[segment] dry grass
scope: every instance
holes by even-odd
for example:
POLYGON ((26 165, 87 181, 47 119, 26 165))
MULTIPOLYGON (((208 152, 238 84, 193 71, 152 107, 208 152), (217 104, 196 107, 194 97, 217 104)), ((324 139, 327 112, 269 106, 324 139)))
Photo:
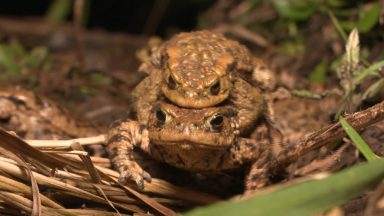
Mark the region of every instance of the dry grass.
POLYGON ((103 142, 104 136, 83 139, 60 141, 28 141, 30 145, 25 141, 5 131, 0 130, 0 149, 1 153, 0 162, 0 212, 8 214, 57 215, 114 215, 135 214, 139 215, 148 214, 173 215, 177 214, 171 209, 178 209, 182 207, 213 203, 219 199, 210 195, 173 185, 162 180, 153 179, 151 183, 146 183, 143 191, 138 192, 135 185, 122 185, 117 182, 118 173, 110 168, 109 160, 105 158, 91 157, 83 150, 82 145, 103 142))

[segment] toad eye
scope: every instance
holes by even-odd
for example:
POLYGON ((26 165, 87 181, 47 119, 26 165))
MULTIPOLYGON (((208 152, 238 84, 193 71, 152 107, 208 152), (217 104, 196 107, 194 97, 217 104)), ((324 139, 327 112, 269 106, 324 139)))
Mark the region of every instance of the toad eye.
POLYGON ((220 81, 216 81, 210 88, 210 93, 213 95, 218 95, 220 93, 221 87, 220 81))
POLYGON ((162 110, 160 109, 156 111, 156 117, 157 121, 161 124, 164 124, 165 123, 167 119, 167 114, 162 110))
POLYGON ((177 88, 177 84, 173 77, 170 75, 169 75, 167 79, 167 84, 169 88, 173 90, 177 88))
POLYGON ((213 117, 209 122, 210 125, 213 129, 218 130, 222 128, 224 121, 224 117, 221 115, 217 115, 213 117))

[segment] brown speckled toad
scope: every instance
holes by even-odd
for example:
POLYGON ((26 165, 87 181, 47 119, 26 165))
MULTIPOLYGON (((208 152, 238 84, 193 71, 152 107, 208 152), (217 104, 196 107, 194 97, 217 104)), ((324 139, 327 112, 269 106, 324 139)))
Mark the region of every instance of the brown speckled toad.
POLYGON ((263 95, 263 90, 268 88, 268 81, 274 80, 269 76, 264 75, 269 72, 263 63, 252 56, 248 49, 236 42, 208 31, 197 31, 199 32, 183 33, 175 36, 157 48, 151 56, 151 64, 144 67, 149 75, 133 90, 133 120, 122 121, 118 124, 113 126, 108 135, 108 151, 115 167, 120 171, 120 181, 134 180, 141 189, 145 180, 150 180, 150 176, 136 163, 133 155, 134 149, 140 149, 154 158, 175 167, 196 172, 218 172, 242 167, 252 164, 247 179, 246 189, 260 188, 267 182, 266 169, 262 168, 265 164, 265 158, 269 158, 269 131, 271 124, 269 117, 266 101, 263 95), (257 139, 240 138, 251 132, 256 128, 257 139), (161 126, 161 119, 165 120, 161 126))
POLYGON ((272 161, 270 150, 270 142, 266 125, 262 120, 255 131, 260 131, 256 139, 249 139, 240 137, 238 128, 239 120, 237 111, 230 106, 224 106, 200 109, 184 109, 161 101, 153 106, 148 115, 148 123, 143 125, 136 121, 129 120, 118 122, 109 132, 107 149, 115 167, 120 173, 120 181, 125 182, 129 180, 135 181, 139 188, 143 188, 145 180, 150 182, 150 176, 135 160, 133 152, 137 150, 145 153, 157 160, 178 168, 197 173, 218 173, 241 168, 248 169, 245 181, 245 187, 248 192, 264 186, 268 183, 269 176, 268 167, 272 161))
POLYGON ((239 128, 243 131, 250 129, 259 116, 263 109, 264 100, 260 90, 272 88, 274 84, 274 80, 273 76, 262 61, 254 57, 246 47, 233 40, 228 39, 221 35, 213 33, 209 31, 195 31, 197 32, 184 33, 178 34, 162 44, 152 53, 150 63, 145 63, 143 68, 150 74, 134 89, 133 96, 134 102, 133 107, 137 112, 138 120, 142 123, 146 122, 149 111, 154 103, 162 97, 166 98, 176 105, 187 108, 197 108, 197 109, 224 104, 231 104, 238 112, 239 118, 242 119, 239 128))

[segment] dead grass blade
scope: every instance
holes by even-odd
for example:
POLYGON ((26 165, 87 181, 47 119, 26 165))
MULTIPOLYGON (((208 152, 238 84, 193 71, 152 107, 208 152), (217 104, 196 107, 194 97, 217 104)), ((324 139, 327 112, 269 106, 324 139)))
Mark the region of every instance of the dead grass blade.
MULTIPOLYGON (((33 172, 35 177, 38 184, 55 189, 62 192, 70 192, 73 196, 78 197, 82 199, 91 201, 103 204, 108 204, 104 199, 98 196, 93 194, 71 185, 72 184, 62 182, 56 178, 50 177, 45 176, 35 172, 33 172)), ((11 163, 7 163, 3 161, 0 161, 0 170, 7 173, 22 179, 26 180, 27 176, 25 174, 20 168, 20 167, 16 165, 11 163)), ((133 212, 146 212, 135 206, 123 205, 118 203, 114 203, 114 205, 133 212)))
MULTIPOLYGON (((83 155, 79 155, 79 156, 89 173, 94 184, 95 183, 101 183, 101 180, 100 176, 98 172, 95 168, 89 156, 90 155, 85 156, 83 155)), ((85 152, 84 148, 78 143, 73 143, 71 146, 74 150, 83 151, 85 152)))
MULTIPOLYGON (((119 185, 122 187, 150 206, 157 210, 160 213, 166 216, 176 216, 177 214, 172 210, 164 206, 153 199, 150 198, 142 194, 141 194, 130 188, 121 184, 119 185)), ((117 184, 117 181, 116 182, 117 184)))
POLYGON ((30 165, 25 162, 25 160, 22 155, 17 154, 17 155, 5 149, 1 148, 1 151, 4 155, 4 153, 7 155, 20 165, 26 172, 26 173, 29 177, 31 183, 33 202, 32 211, 31 215, 34 216, 40 216, 41 214, 41 205, 40 200, 39 191, 38 187, 31 170, 30 165))
POLYGON ((176 213, 170 209, 162 205, 153 199, 150 198, 144 195, 137 192, 129 187, 126 186, 120 183, 116 180, 105 174, 103 174, 105 178, 107 178, 110 182, 114 182, 114 184, 118 185, 129 193, 133 195, 141 200, 156 210, 160 213, 164 215, 176 215, 176 213))
MULTIPOLYGON (((144 192, 175 198, 183 200, 197 204, 208 204, 216 202, 220 200, 220 199, 214 196, 209 194, 196 191, 186 188, 174 185, 162 180, 158 179, 152 179, 151 183, 145 183, 144 192)), ((116 171, 103 167, 95 165, 95 167, 101 172, 108 176, 113 178, 115 181, 119 175, 116 171)), ((110 163, 108 159, 104 159, 95 157, 91 161, 96 161, 101 163, 105 166, 110 167, 110 163)), ((70 160, 79 162, 80 160, 79 158, 73 155, 60 155, 68 160, 66 161, 70 160)), ((127 184, 131 187, 136 187, 132 184, 127 184)), ((78 172, 80 170, 75 170, 78 172)))
POLYGON ((59 209, 61 210, 56 210, 57 212, 69 214, 74 215, 81 215, 98 216, 130 216, 127 214, 121 214, 110 212, 103 211, 101 210, 83 209, 62 209, 64 210, 59 209))
MULTIPOLYGON (((176 198, 197 204, 210 204, 221 200, 219 198, 209 194, 174 185, 170 183, 163 180, 157 179, 152 179, 151 183, 144 183, 144 192, 152 194, 156 194, 169 197, 176 198)), ((116 171, 102 167, 96 166, 98 170, 99 170, 111 177, 115 180, 117 179, 119 175, 116 171)))
POLYGON ((26 140, 27 143, 36 148, 40 148, 42 149, 46 147, 47 148, 68 148, 70 147, 72 143, 78 143, 81 145, 99 144, 105 142, 105 136, 103 135, 99 135, 97 136, 90 137, 65 140, 26 140))
MULTIPOLYGON (((6 204, 12 205, 20 209, 31 214, 32 214, 32 208, 29 206, 32 206, 32 201, 28 199, 14 193, 8 192, 0 192, 0 199, 8 203, 6 204)), ((53 209, 49 209, 44 207, 41 209, 42 215, 52 216, 59 215, 64 215, 62 216, 69 215, 74 215, 72 214, 62 214, 58 212, 57 212, 53 209)))
POLYGON ((121 185, 117 183, 118 173, 110 168, 110 163, 108 159, 95 157, 89 157, 79 144, 73 144, 72 140, 64 142, 72 143, 72 148, 68 146, 55 146, 55 140, 48 146, 48 141, 44 141, 44 145, 40 145, 38 141, 34 141, 42 150, 35 149, 22 140, 0 129, 0 148, 4 145, 4 150, 0 152, 0 212, 17 212, 13 214, 19 214, 21 210, 33 215, 34 208, 32 199, 41 200, 39 207, 42 215, 123 215, 128 212, 137 215, 144 215, 150 213, 157 215, 177 215, 174 211, 164 205, 180 208, 190 207, 199 204, 205 204, 214 202, 220 199, 210 195, 173 185, 165 181, 154 179, 152 183, 146 184, 144 191, 136 192, 136 186, 132 183, 121 185), (36 186, 44 189, 42 194, 33 192, 33 187, 27 186, 27 181, 34 181, 36 186), (104 211, 78 209, 83 205, 88 206, 96 206, 104 211), (66 208, 72 199, 79 206, 72 209, 66 208), (9 157, 4 155, 16 155, 9 157), (26 167, 30 170, 25 171, 26 167), (6 211, 2 209, 11 209, 6 211), (45 193, 49 192, 49 196, 45 193))
MULTIPOLYGON (((96 183, 92 185, 98 190, 96 191, 100 194, 101 194, 111 207, 119 214, 121 214, 119 212, 114 205, 108 198, 102 189, 102 188, 97 185, 96 184, 100 184, 101 182, 101 178, 98 171, 95 168, 89 156, 90 155, 83 156, 85 155, 79 155, 80 158, 88 171, 89 175, 90 174, 92 182, 94 183, 96 183)), ((85 151, 83 147, 78 143, 74 142, 76 143, 71 144, 71 147, 76 150, 81 151, 85 151)))
POLYGON ((0 130, 0 146, 7 150, 21 155, 25 155, 25 156, 41 162, 42 163, 51 168, 62 168, 64 167, 62 162, 53 157, 49 155, 45 154, 39 150, 30 146, 26 142, 19 138, 3 130, 0 130))
MULTIPOLYGON (((23 194, 27 197, 32 197, 32 192, 31 188, 24 184, 7 177, 3 176, 0 175, 0 191, 4 191, 16 193, 23 194)), ((49 207, 59 209, 64 207, 48 198, 42 194, 39 194, 41 201, 42 204, 49 207)))
POLYGON ((25 168, 30 179, 32 191, 33 199, 33 204, 31 216, 40 216, 41 214, 41 205, 40 194, 38 186, 35 178, 34 177, 33 173, 31 170, 30 166, 26 163, 22 157, 21 156, 20 161, 25 168))

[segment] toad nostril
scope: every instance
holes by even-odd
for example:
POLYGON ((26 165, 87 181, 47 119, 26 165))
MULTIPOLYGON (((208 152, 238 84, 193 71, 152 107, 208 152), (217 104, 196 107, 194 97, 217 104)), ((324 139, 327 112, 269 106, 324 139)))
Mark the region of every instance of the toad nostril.
POLYGON ((198 130, 199 126, 198 124, 194 123, 193 123, 189 125, 189 127, 192 131, 197 130, 198 130))
POLYGON ((179 122, 175 124, 175 129, 179 131, 182 130, 183 126, 183 124, 179 122))

